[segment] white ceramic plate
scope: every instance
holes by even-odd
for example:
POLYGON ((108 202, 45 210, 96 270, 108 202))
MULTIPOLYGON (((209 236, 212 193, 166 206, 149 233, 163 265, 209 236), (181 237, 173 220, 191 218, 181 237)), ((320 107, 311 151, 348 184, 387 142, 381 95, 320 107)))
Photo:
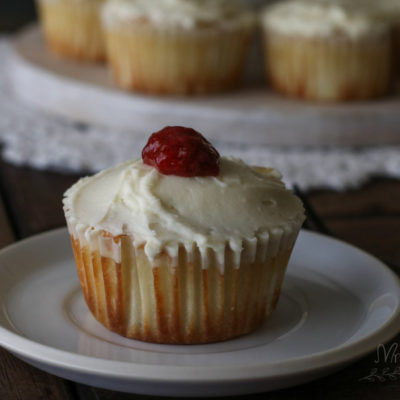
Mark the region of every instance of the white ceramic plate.
POLYGON ((150 344, 123 338, 106 330, 89 313, 81 294, 66 230, 59 229, 18 243, 0 251, 0 344, 25 361, 53 374, 87 384, 122 391, 156 395, 187 396, 211 396, 240 394, 271 390, 305 382, 326 374, 355 360, 391 338, 400 330, 400 288, 398 278, 380 262, 362 251, 333 239, 307 232, 301 232, 287 274, 278 308, 270 320, 254 333, 238 339, 207 345, 181 346, 150 344))
POLYGON ((134 136, 139 141, 146 141, 149 132, 153 132, 166 125, 180 125, 201 128, 210 140, 243 144, 261 145, 340 146, 400 144, 400 87, 395 95, 377 100, 331 104, 291 100, 271 92, 264 82, 263 60, 260 48, 249 57, 249 69, 242 88, 236 91, 218 95, 182 97, 176 96, 152 96, 118 90, 110 78, 109 70, 102 64, 76 62, 55 56, 47 49, 38 26, 34 25, 17 36, 2 62, 7 62, 9 74, 8 78, 14 93, 20 100, 45 112, 73 120, 106 127, 112 131, 118 130, 134 136))

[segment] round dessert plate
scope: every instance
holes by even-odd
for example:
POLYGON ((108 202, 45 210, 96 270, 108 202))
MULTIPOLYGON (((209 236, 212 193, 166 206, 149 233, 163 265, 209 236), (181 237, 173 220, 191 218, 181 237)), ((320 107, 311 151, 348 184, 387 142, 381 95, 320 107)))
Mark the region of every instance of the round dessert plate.
POLYGON ((213 396, 234 395, 272 390, 298 384, 327 374, 359 358, 390 339, 400 330, 400 286, 397 277, 385 266, 373 257, 343 242, 305 231, 301 232, 289 265, 278 307, 270 319, 254 333, 232 340, 215 344, 178 346, 147 343, 126 339, 106 330, 92 317, 85 304, 81 293, 66 229, 60 229, 33 237, 0 251, 0 345, 27 362, 50 373, 85 384, 122 391, 153 395, 186 396, 213 396))
POLYGON ((5 60, 8 66, 10 84, 20 100, 46 112, 73 120, 128 132, 139 140, 147 138, 148 132, 153 132, 166 125, 179 125, 202 128, 209 139, 235 143, 259 145, 308 146, 335 145, 339 146, 400 144, 400 88, 391 96, 376 100, 335 104, 318 104, 287 99, 268 90, 264 81, 261 51, 249 57, 248 70, 241 89, 230 93, 182 98, 178 96, 154 96, 124 92, 118 89, 112 81, 105 65, 77 62, 57 57, 48 50, 38 27, 34 25, 17 36, 10 47, 5 60))

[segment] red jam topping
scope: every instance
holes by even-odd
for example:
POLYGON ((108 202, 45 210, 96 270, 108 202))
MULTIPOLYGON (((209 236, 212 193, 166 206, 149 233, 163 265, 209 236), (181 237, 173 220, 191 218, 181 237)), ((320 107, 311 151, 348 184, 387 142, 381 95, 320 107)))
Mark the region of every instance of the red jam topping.
POLYGON ((199 133, 193 129, 179 126, 166 127, 159 131, 152 134, 142 152, 142 158, 144 163, 154 167, 161 173, 167 175, 175 175, 183 177, 210 176, 217 176, 219 172, 219 154, 215 148, 199 133))

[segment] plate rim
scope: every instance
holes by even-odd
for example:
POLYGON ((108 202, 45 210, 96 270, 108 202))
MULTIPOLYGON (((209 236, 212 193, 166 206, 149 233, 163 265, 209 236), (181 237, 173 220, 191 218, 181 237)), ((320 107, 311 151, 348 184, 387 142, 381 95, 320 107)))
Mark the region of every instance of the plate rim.
MULTIPOLYGON (((269 363, 260 363, 243 366, 187 366, 142 364, 131 362, 110 360, 73 353, 40 343, 25 337, 0 325, 0 345, 17 356, 56 368, 61 368, 77 373, 87 373, 95 376, 130 381, 174 383, 225 383, 233 380, 240 382, 288 378, 299 373, 309 374, 317 370, 332 368, 352 362, 369 353, 380 343, 385 343, 400 332, 400 301, 389 317, 381 326, 355 342, 345 343, 327 350, 286 360, 269 363)), ((367 257, 378 265, 381 271, 392 278, 393 288, 397 288, 398 300, 400 300, 400 279, 395 273, 380 260, 367 252, 353 245, 329 236, 305 230, 301 230, 302 234, 319 237, 324 240, 334 242, 367 257)), ((62 227, 25 238, 0 250, 0 259, 8 252, 34 241, 52 238, 56 235, 62 236, 68 235, 66 227, 62 227)), ((1 298, 2 313, 8 317, 8 313, 1 298)))

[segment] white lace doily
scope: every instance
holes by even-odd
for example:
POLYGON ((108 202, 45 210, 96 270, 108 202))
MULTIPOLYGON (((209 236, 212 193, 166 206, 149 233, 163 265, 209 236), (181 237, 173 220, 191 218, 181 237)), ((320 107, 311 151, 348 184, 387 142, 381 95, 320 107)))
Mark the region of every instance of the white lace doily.
MULTIPOLYGON (((94 172, 125 160, 139 157, 146 140, 142 135, 136 135, 131 132, 113 131, 97 126, 82 124, 50 115, 27 106, 14 97, 7 80, 7 67, 0 62, 0 137, 4 158, 10 163, 42 169, 51 169, 66 172, 94 172)), ((276 147, 232 144, 228 142, 213 143, 221 154, 237 156, 254 165, 273 166, 282 172, 287 183, 295 183, 304 189, 321 188, 345 189, 358 186, 373 176, 381 176, 400 177, 400 146, 365 147, 361 148, 284 148, 276 147)), ((2 38, 0 42, 0 60, 6 51, 7 39, 2 38)))

